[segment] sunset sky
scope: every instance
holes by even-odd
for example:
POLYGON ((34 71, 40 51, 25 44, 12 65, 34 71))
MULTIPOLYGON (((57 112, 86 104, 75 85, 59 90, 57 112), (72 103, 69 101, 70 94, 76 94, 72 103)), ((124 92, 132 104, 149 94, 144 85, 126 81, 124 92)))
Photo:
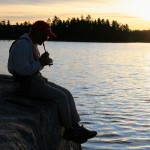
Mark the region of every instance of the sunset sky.
POLYGON ((55 15, 61 19, 66 19, 74 17, 78 17, 80 18, 82 14, 85 18, 89 13, 91 15, 92 19, 96 19, 98 18, 105 19, 109 19, 109 21, 115 20, 119 23, 124 24, 128 24, 130 29, 140 29, 138 30, 150 29, 150 0, 0 0, 0 21, 5 20, 5 21, 10 20, 11 23, 29 21, 32 23, 37 20, 45 20, 45 22, 48 18, 52 19, 55 15))

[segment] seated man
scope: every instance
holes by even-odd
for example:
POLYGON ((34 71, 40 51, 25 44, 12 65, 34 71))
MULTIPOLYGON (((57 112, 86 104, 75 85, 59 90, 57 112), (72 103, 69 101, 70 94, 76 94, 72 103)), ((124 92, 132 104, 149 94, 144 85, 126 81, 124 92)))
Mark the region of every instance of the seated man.
POLYGON ((29 33, 27 35, 27 33, 23 35, 11 45, 9 53, 8 64, 8 71, 13 75, 14 81, 18 88, 33 97, 38 98, 46 99, 50 101, 54 101, 57 104, 59 113, 60 119, 61 124, 65 129, 63 136, 65 140, 71 140, 77 143, 83 143, 87 141, 87 140, 96 136, 97 132, 95 131, 90 131, 79 125, 80 118, 78 114, 72 94, 66 89, 62 87, 51 82, 48 82, 45 78, 41 76, 40 71, 47 65, 52 65, 52 59, 49 58, 49 53, 45 51, 46 52, 41 55, 41 57, 37 46, 38 45, 44 44, 44 40, 45 41, 49 38, 55 38, 56 36, 51 30, 50 26, 45 22, 43 21, 36 21, 32 26, 29 33))

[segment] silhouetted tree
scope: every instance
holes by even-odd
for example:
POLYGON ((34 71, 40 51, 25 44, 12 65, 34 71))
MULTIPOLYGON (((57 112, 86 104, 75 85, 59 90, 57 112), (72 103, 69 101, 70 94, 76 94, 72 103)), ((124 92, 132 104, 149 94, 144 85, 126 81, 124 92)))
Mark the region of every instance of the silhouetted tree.
MULTIPOLYGON (((97 42, 150 42, 150 30, 145 30, 141 31, 137 30, 134 31, 130 30, 128 24, 123 25, 114 20, 111 23, 108 19, 104 19, 98 18, 94 20, 91 19, 93 18, 89 15, 88 14, 85 18, 82 14, 80 18, 69 18, 66 20, 61 20, 59 17, 55 16, 52 20, 49 18, 47 19, 47 23, 51 25, 52 29, 56 34, 58 38, 54 40, 63 41, 76 41, 97 42)), ((28 21, 19 24, 18 21, 15 25, 11 25, 10 21, 8 19, 7 21, 3 20, 1 21, 0 22, 0 39, 15 39, 17 38, 24 33, 28 32, 32 24, 28 21)))

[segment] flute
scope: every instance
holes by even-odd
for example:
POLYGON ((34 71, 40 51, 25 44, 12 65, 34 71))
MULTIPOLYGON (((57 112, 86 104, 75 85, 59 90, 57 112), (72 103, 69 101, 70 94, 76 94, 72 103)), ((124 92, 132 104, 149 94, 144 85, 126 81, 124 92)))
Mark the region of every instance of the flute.
MULTIPOLYGON (((44 51, 48 53, 49 54, 46 50, 44 42, 43 43, 44 51)), ((52 65, 53 65, 53 61, 50 57, 51 61, 51 64, 50 62, 49 66, 52 65)))

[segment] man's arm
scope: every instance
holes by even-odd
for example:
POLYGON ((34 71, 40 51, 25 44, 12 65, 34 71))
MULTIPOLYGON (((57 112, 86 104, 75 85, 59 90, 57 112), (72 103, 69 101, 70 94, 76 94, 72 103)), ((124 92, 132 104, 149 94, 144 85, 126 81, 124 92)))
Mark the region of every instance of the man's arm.
POLYGON ((25 76, 32 75, 40 70, 41 65, 39 61, 34 59, 32 46, 27 42, 29 41, 25 41, 21 40, 23 41, 18 41, 12 48, 10 54, 10 58, 12 62, 12 66, 16 74, 23 76, 25 76))

